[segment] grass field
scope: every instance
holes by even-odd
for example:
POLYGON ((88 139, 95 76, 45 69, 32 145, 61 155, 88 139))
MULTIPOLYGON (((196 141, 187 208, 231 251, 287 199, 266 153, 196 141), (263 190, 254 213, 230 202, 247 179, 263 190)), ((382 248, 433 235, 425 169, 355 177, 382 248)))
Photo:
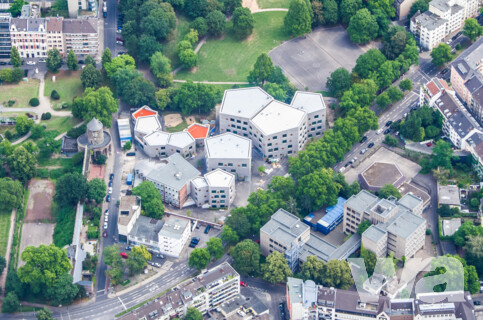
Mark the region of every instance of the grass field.
POLYGON ((54 116, 49 120, 41 121, 41 125, 42 124, 46 126, 46 130, 55 130, 60 133, 59 134, 67 131, 79 123, 80 121, 79 119, 72 117, 58 117, 54 116))
POLYGON ((50 97, 51 93, 54 89, 58 92, 60 96, 60 100, 51 100, 54 105, 55 110, 56 109, 60 108, 63 103, 67 102, 71 103, 75 97, 80 97, 84 91, 80 79, 81 71, 65 71, 61 70, 56 76, 56 81, 52 83, 52 74, 48 73, 46 77, 45 83, 44 96, 50 97))
POLYGON ((188 125, 184 119, 183 122, 177 125, 178 126, 170 127, 166 127, 166 131, 170 133, 179 132, 187 128, 188 126, 188 125))
POLYGON ((257 0, 257 2, 259 6, 259 8, 263 9, 270 8, 289 8, 290 1, 288 0, 257 0))
POLYGON ((8 237, 10 226, 10 222, 11 212, 0 211, 0 255, 4 257, 6 253, 8 241, 8 237))
POLYGON ((204 44, 198 54, 198 66, 194 71, 182 70, 174 77, 177 79, 188 79, 198 81, 245 81, 257 58, 262 53, 266 53, 290 37, 283 31, 283 18, 287 12, 261 12, 253 15, 256 22, 253 34, 247 39, 243 41, 237 40, 231 33, 231 23, 227 23, 227 33, 223 39, 210 39, 204 44))
POLYGON ((17 102, 10 107, 16 108, 23 107, 30 107, 29 100, 34 97, 38 97, 39 89, 39 81, 35 79, 29 79, 29 81, 22 81, 18 84, 6 85, 0 85, 0 102, 4 107, 8 107, 7 102, 11 99, 17 102))
POLYGON ((163 44, 163 51, 166 56, 171 60, 172 70, 176 68, 181 64, 176 51, 176 47, 178 43, 184 35, 188 33, 189 29, 189 22, 187 18, 183 16, 178 14, 177 17, 177 26, 175 31, 173 34, 171 39, 163 44))

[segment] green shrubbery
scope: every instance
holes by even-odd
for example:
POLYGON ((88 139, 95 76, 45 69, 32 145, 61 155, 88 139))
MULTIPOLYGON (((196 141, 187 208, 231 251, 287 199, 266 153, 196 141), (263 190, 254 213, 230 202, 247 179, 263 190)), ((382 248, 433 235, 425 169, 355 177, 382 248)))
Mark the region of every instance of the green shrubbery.
POLYGON ((42 168, 44 169, 37 169, 37 177, 43 179, 48 179, 49 177, 49 169, 48 169, 42 168))
POLYGON ((33 98, 31 98, 29 102, 30 105, 34 107, 38 106, 39 104, 39 99, 35 97, 33 98))
POLYGON ((55 100, 59 100, 60 99, 60 95, 56 90, 52 90, 51 94, 51 98, 55 100))
POLYGON ((75 210, 73 207, 65 206, 58 209, 56 216, 56 225, 54 230, 53 239, 55 245, 61 248, 72 243, 73 236, 75 223, 75 210))

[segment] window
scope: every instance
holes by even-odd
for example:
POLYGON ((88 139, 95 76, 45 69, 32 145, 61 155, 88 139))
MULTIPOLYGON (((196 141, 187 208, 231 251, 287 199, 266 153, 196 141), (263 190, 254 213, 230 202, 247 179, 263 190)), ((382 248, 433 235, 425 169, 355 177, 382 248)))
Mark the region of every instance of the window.
POLYGON ((223 163, 218 163, 218 166, 223 166, 223 163))
POLYGON ((220 190, 220 193, 225 193, 225 191, 224 190, 220 190))
POLYGON ((272 146, 272 143, 268 143, 267 146, 272 146))
POLYGON ((240 123, 241 123, 241 120, 238 120, 235 122, 240 123))
POLYGON ((233 166, 233 163, 228 163, 229 168, 230 167, 233 166))
POLYGON ((242 164, 242 167, 247 167, 247 164, 242 164))
POLYGON ((220 195, 215 195, 214 197, 215 199, 220 197, 218 196, 220 195))
POLYGON ((237 129, 241 129, 241 126, 236 126, 237 129))
POLYGON ((273 140, 276 140, 277 138, 277 136, 273 136, 273 140))
POLYGON ((233 122, 235 121, 234 118, 230 118, 230 121, 233 122))
POLYGON ((235 169, 231 169, 231 172, 236 172, 236 170, 235 169))
POLYGON ((216 190, 212 190, 212 193, 216 193, 216 190))
POLYGON ((268 149, 268 152, 272 152, 274 150, 272 149, 268 149))
POLYGON ((315 115, 314 117, 315 119, 319 118, 319 115, 315 115))
POLYGON ((287 134, 283 134, 282 136, 283 138, 287 137, 287 134))
POLYGON ((282 143, 287 143, 287 140, 283 140, 282 143))
POLYGON ((274 151, 278 151, 279 149, 278 148, 274 148, 274 151))
POLYGON ((226 195, 221 195, 221 198, 226 198, 226 195))
POLYGON ((242 123, 245 125, 249 124, 245 121, 242 123))

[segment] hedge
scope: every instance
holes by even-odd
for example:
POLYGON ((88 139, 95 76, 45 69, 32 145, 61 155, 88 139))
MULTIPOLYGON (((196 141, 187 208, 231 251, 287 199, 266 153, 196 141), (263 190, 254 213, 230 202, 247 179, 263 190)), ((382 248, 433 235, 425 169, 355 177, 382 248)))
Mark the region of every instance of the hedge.
POLYGON ((53 240, 54 243, 57 247, 62 248, 66 245, 70 245, 72 243, 75 224, 75 217, 76 213, 74 208, 68 206, 59 209, 56 216, 56 224, 54 229, 53 240))
POLYGON ((33 98, 31 98, 29 102, 30 105, 34 107, 38 106, 39 104, 39 99, 35 97, 33 98))

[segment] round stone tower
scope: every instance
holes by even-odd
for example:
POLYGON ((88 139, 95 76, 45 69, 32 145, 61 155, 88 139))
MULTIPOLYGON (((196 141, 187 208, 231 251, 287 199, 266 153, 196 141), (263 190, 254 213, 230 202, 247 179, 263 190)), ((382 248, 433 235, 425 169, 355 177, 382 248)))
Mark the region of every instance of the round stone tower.
POLYGON ((94 118, 87 124, 87 136, 89 144, 93 145, 97 145, 102 144, 104 140, 104 136, 103 125, 98 119, 94 118))

